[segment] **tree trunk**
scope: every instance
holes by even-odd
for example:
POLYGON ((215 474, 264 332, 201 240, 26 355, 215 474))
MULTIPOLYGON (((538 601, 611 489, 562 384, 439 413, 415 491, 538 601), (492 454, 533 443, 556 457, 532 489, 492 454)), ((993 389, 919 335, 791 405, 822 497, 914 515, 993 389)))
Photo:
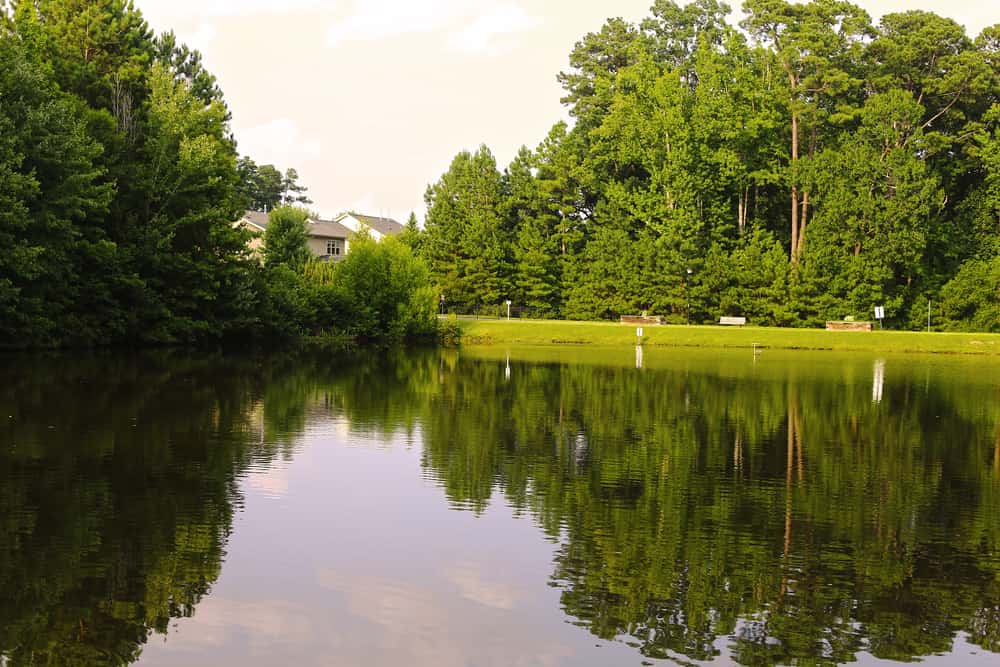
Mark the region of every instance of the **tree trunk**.
POLYGON ((793 264, 797 264, 798 260, 799 228, 799 196, 796 169, 798 160, 799 145, 798 144, 798 127, 799 121, 797 113, 792 113, 792 135, 791 174, 791 247, 790 258, 793 264))
POLYGON ((801 216, 799 225, 798 246, 796 249, 796 255, 800 257, 805 245, 806 229, 808 216, 809 200, 809 192, 807 191, 802 194, 802 203, 801 216))

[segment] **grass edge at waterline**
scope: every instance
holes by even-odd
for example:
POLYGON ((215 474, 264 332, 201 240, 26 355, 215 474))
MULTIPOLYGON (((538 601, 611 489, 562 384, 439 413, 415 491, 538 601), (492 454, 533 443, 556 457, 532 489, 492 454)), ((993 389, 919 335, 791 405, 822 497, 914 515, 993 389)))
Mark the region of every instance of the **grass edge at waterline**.
POLYGON ((766 327, 734 327, 703 325, 663 325, 643 326, 641 339, 637 334, 638 326, 609 322, 591 322, 544 320, 458 320, 457 324, 461 331, 461 343, 479 345, 513 344, 518 345, 635 345, 639 343, 646 346, 714 348, 751 348, 755 346, 770 349, 850 351, 951 354, 1000 355, 1000 334, 951 333, 895 331, 852 332, 766 327))

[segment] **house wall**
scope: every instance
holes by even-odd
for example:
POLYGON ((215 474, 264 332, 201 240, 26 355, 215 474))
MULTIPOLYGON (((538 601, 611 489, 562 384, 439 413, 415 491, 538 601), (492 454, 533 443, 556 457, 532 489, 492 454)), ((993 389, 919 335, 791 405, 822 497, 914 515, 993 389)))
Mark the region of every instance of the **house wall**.
POLYGON ((243 219, 233 223, 234 227, 246 229, 252 233, 251 239, 247 242, 247 246, 256 258, 262 259, 264 246, 264 232, 255 225, 250 224, 243 219))
MULTIPOLYGON (((318 257, 327 255, 327 242, 329 239, 317 237, 310 237, 308 240, 308 246, 310 251, 313 255, 318 257)), ((347 240, 341 240, 341 244, 343 249, 342 257, 347 254, 349 244, 347 240)))

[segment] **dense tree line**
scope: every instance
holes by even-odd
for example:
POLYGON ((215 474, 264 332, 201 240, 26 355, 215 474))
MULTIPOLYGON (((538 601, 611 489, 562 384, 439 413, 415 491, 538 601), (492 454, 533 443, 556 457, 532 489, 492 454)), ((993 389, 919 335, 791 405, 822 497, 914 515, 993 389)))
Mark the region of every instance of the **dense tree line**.
POLYGON ((649 17, 637 25, 615 18, 581 40, 570 55, 570 69, 559 76, 574 124, 557 124, 536 150, 523 149, 501 173, 488 147, 457 155, 448 171, 425 193, 428 212, 421 246, 438 288, 455 310, 470 309, 510 299, 540 315, 573 318, 607 318, 645 310, 677 320, 711 321, 722 315, 745 315, 758 324, 809 325, 850 315, 870 318, 873 305, 885 305, 890 324, 908 329, 925 325, 930 300, 936 326, 998 331, 1000 295, 1000 25, 971 38, 955 21, 919 10, 885 15, 877 25, 857 6, 835 0, 798 4, 777 0, 747 0, 739 29, 725 22, 730 8, 717 0, 697 0, 687 6, 656 0, 649 17))
POLYGON ((255 211, 270 211, 282 205, 294 206, 307 205, 313 203, 306 193, 307 188, 298 183, 298 172, 293 168, 289 168, 283 173, 272 164, 258 165, 249 157, 243 155, 237 162, 237 169, 239 176, 239 191, 246 208, 255 211))
POLYGON ((0 347, 121 344, 185 343, 233 337, 252 338, 298 335, 318 330, 359 333, 351 311, 337 311, 338 319, 300 321, 295 302, 306 268, 299 265, 293 290, 283 272, 264 266, 248 249, 249 232, 233 225, 247 208, 270 210, 279 205, 309 203, 294 168, 281 173, 271 165, 258 166, 249 158, 239 158, 229 124, 230 115, 216 80, 202 65, 200 54, 180 44, 172 33, 155 35, 130 0, 12 0, 0 3, 0 247, 0 347))

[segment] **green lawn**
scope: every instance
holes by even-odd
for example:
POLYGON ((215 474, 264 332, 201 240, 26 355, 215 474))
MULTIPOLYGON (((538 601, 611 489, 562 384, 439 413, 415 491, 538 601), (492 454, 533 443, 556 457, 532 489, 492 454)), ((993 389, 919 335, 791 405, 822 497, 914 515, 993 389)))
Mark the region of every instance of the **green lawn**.
MULTIPOLYGON (((782 349, 963 354, 1000 355, 1000 335, 886 331, 862 332, 831 332, 815 329, 790 329, 780 328, 666 325, 667 326, 643 326, 642 344, 646 346, 666 346, 716 348, 751 348, 755 344, 764 348, 782 349)), ((466 344, 569 345, 591 345, 602 346, 635 345, 637 341, 637 326, 618 323, 514 320, 464 320, 459 322, 463 332, 462 342, 466 344)))

